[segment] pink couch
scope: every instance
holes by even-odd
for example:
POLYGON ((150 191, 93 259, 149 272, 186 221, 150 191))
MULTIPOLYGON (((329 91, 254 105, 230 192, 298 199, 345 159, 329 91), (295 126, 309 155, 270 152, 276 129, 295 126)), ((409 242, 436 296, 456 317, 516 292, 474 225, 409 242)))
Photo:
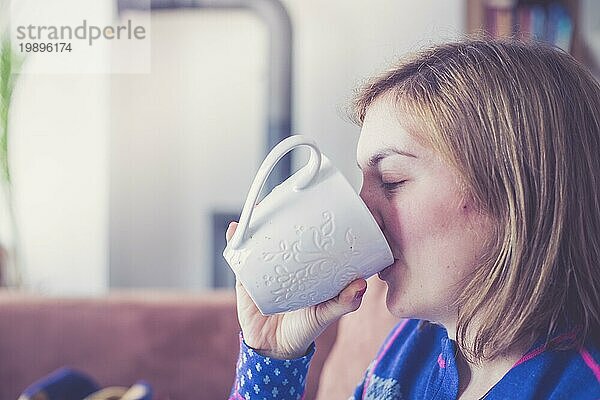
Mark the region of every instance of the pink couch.
MULTIPOLYGON (((234 294, 228 290, 201 294, 168 294, 151 292, 119 293, 97 298, 57 298, 0 291, 0 399, 16 399, 20 392, 32 382, 62 366, 70 366, 87 372, 103 386, 130 385, 141 379, 147 380, 155 390, 155 400, 225 399, 233 381, 238 348, 238 330, 234 294)), ((360 310, 342 319, 340 323, 329 328, 317 341, 317 350, 308 379, 306 399, 344 399, 349 396, 382 340, 396 321, 385 311, 383 283, 375 279, 369 282, 369 289, 360 310)))

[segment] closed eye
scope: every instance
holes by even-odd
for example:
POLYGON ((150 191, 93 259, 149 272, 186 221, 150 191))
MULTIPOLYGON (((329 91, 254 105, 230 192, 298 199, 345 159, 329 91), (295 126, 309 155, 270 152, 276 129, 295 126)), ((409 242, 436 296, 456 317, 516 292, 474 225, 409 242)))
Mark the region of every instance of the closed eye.
POLYGON ((383 189, 387 192, 392 192, 397 189, 399 188, 406 183, 406 180, 401 180, 403 181, 393 182, 382 182, 381 185, 383 189))

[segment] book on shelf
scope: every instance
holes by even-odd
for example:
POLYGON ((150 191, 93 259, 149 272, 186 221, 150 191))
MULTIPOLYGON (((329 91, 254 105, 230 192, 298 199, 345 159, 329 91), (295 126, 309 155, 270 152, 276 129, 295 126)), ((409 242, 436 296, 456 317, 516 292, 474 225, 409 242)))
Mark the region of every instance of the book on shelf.
POLYGON ((546 12, 544 8, 539 5, 529 7, 531 10, 532 26, 532 39, 541 41, 546 39, 546 12))
POLYGON ((510 37, 513 33, 514 1, 508 0, 505 1, 501 0, 488 0, 485 4, 484 9, 485 15, 484 20, 485 26, 485 30, 492 35, 496 37, 510 37))
POLYGON ((561 48, 566 51, 570 51, 573 32, 573 25, 570 17, 565 7, 558 3, 553 3, 548 7, 547 30, 547 41, 561 48))
POLYGON ((525 40, 529 40, 533 39, 533 18, 532 11, 530 7, 517 7, 516 12, 517 16, 515 29, 518 37, 525 40))

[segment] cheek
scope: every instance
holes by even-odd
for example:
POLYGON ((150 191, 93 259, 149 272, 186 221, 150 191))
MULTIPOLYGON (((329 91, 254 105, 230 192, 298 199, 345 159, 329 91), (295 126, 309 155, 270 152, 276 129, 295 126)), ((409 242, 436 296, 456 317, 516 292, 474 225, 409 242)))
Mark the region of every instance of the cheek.
POLYGON ((392 220, 389 234, 392 239, 395 252, 412 271, 428 271, 435 273, 446 271, 458 277, 471 271, 481 255, 488 229, 483 226, 475 228, 473 224, 476 213, 467 205, 461 203, 461 199, 450 192, 433 194, 430 190, 427 196, 416 196, 409 201, 399 203, 394 208, 395 215, 392 220))
POLYGON ((394 239, 401 245, 407 245, 427 241, 447 239, 449 232, 458 229, 463 225, 461 207, 458 201, 452 196, 448 196, 441 193, 436 195, 429 192, 421 196, 414 196, 404 202, 402 199, 393 205, 394 214, 390 221, 394 239))

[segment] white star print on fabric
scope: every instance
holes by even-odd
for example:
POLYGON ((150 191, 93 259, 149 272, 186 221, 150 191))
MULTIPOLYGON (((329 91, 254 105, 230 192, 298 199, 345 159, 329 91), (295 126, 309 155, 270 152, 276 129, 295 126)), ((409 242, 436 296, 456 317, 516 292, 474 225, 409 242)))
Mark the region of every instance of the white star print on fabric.
POLYGON ((307 356, 291 360, 281 360, 262 356, 248 347, 242 340, 238 362, 239 366, 237 373, 236 383, 232 392, 231 400, 239 400, 292 399, 300 399, 304 392, 305 379, 314 350, 313 345, 307 356))

